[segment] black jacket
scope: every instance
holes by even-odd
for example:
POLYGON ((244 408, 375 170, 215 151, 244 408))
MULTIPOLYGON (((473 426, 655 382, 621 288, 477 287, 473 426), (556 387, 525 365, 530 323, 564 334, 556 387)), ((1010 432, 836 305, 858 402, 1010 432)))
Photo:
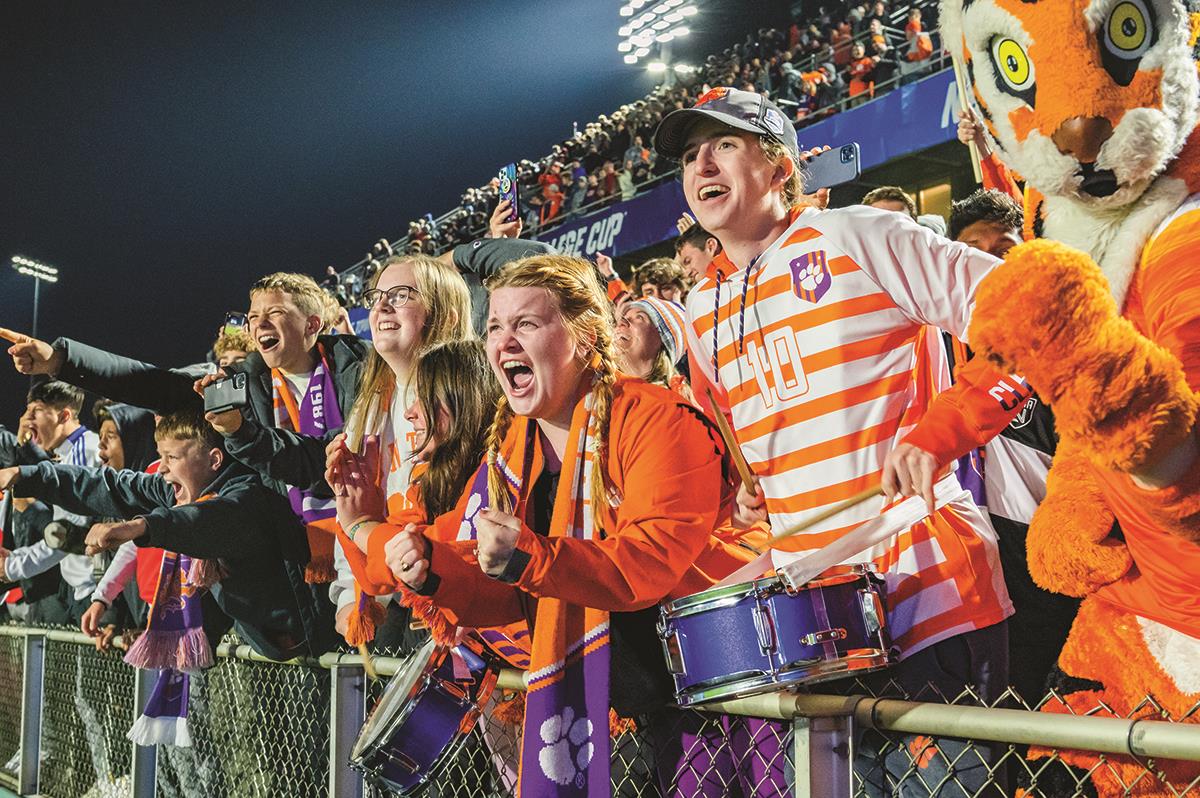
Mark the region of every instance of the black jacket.
MULTIPOLYGON (((1 542, 4 547, 10 549, 23 548, 42 540, 45 527, 52 521, 52 509, 41 502, 33 502, 22 513, 15 510, 10 496, 5 496, 4 528, 1 542)), ((50 455, 31 441, 18 445, 14 434, 0 424, 0 468, 31 465, 50 460, 50 455)), ((25 603, 32 604, 50 596, 57 596, 61 579, 60 568, 56 565, 28 579, 19 581, 25 603)))
POLYGON ((453 262, 467 283, 471 299, 472 311, 472 324, 476 334, 481 336, 485 334, 489 303, 489 298, 485 282, 509 262, 530 256, 555 253, 554 249, 545 243, 526 239, 502 238, 485 238, 457 246, 453 249, 453 262))
POLYGON ((235 623, 239 633, 262 655, 275 659, 318 655, 334 645, 331 607, 304 580, 304 567, 310 557, 305 532, 283 496, 265 486, 259 476, 236 462, 224 468, 204 492, 217 495, 205 501, 176 507, 172 486, 159 476, 129 471, 45 463, 23 467, 13 493, 22 496, 34 496, 73 512, 128 519, 144 517, 148 532, 135 542, 140 546, 153 546, 200 558, 220 558, 228 573, 212 591, 219 605, 235 623))
POLYGON ((22 465, 30 465, 51 459, 50 455, 31 440, 18 445, 16 435, 0 424, 0 468, 4 468, 22 465))
MULTIPOLYGON (((324 484, 325 441, 275 428, 271 374, 260 354, 254 351, 243 362, 224 368, 227 373, 247 373, 249 405, 243 410, 245 422, 236 434, 226 439, 226 449, 232 457, 260 472, 274 489, 284 494, 288 485, 315 489, 319 498, 328 498, 331 494, 324 484)), ((190 407, 201 408, 203 400, 193 391, 194 377, 181 371, 166 369, 107 352, 69 339, 61 338, 54 342, 55 349, 64 352, 64 362, 57 378, 112 399, 163 413, 190 407)), ((364 360, 370 350, 370 343, 353 336, 333 335, 318 337, 333 374, 337 403, 344 416, 353 404, 364 360)))

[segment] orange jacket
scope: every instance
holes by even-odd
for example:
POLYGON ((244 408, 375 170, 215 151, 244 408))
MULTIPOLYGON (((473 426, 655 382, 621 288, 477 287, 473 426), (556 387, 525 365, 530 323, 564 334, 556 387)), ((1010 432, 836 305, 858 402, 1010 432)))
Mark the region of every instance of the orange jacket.
MULTIPOLYGON (((534 617, 536 598, 546 596, 609 611, 631 611, 651 606, 663 600, 702 591, 749 559, 745 551, 712 535, 719 521, 728 517, 730 496, 725 475, 724 449, 718 433, 697 411, 668 390, 623 376, 616 382, 608 432, 608 479, 624 498, 617 508, 601 507, 599 525, 605 531, 600 540, 542 537, 524 525, 516 545, 531 558, 515 584, 507 584, 484 575, 475 561, 473 540, 455 541, 470 497, 467 491, 455 510, 440 517, 424 532, 431 545, 431 572, 438 577, 431 598, 455 624, 471 627, 498 626, 534 617)), ((515 514, 527 521, 529 493, 541 473, 542 459, 539 448, 518 500, 515 514)), ((500 453, 511 452, 524 425, 513 423, 500 453)), ((385 535, 371 534, 369 561, 373 564, 385 535)))

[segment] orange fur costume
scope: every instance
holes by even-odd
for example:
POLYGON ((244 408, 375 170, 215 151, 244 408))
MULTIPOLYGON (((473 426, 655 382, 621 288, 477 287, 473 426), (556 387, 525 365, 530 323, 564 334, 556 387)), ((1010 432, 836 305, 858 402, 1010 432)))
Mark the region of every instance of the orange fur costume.
MULTIPOLYGON (((1028 180, 1032 230, 1088 254, 1046 240, 1017 246, 980 287, 969 341, 988 361, 1022 373, 1054 410, 1061 441, 1027 539, 1030 573, 1043 588, 1085 598, 1059 659, 1057 695, 1042 711, 1200 722, 1190 711, 1200 700, 1200 599, 1193 585, 1200 563, 1200 457, 1164 490, 1142 489, 1129 475, 1171 457, 1186 461, 1195 440, 1200 368, 1200 136, 1196 126, 1198 85, 1193 50, 1197 26, 1181 0, 943 0, 943 39, 966 66, 972 104, 998 157, 1028 180)), ((1200 774, 1197 763, 1156 761, 1151 770, 1130 758, 1072 751, 1058 754, 1074 771, 1045 766, 1050 751, 1031 748, 1029 795, 1175 796, 1200 774)), ((964 368, 965 382, 985 377, 984 357, 964 368)), ((979 439, 994 431, 972 430, 979 439)))

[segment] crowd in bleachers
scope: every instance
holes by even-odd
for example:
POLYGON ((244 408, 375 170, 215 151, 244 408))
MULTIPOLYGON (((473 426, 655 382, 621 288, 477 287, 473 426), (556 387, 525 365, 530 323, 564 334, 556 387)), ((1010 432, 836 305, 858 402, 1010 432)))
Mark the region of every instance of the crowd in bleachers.
MULTIPOLYGON (((934 51, 935 4, 894 5, 888 0, 861 1, 822 7, 814 19, 796 20, 787 30, 763 29, 719 53, 708 56, 700 67, 660 86, 644 97, 586 124, 540 159, 518 161, 519 202, 524 230, 530 232, 631 197, 644 185, 674 171, 676 165, 658 159, 650 146, 651 132, 666 113, 689 106, 711 86, 734 86, 769 95, 798 126, 838 112, 845 104, 863 101, 910 78, 920 77, 929 67, 934 51)), ((431 212, 409 224, 403 249, 432 255, 482 234, 497 199, 497 180, 465 190, 459 207, 436 218, 431 212)))

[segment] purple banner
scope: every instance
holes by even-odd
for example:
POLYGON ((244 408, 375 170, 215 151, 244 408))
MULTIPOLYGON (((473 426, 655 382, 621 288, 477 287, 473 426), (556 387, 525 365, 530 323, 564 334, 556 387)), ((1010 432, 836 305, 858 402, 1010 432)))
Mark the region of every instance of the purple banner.
POLYGON ((676 180, 669 180, 644 194, 593 213, 532 237, 549 244, 561 253, 590 258, 600 251, 611 257, 624 255, 677 236, 676 221, 687 209, 681 186, 676 180))

